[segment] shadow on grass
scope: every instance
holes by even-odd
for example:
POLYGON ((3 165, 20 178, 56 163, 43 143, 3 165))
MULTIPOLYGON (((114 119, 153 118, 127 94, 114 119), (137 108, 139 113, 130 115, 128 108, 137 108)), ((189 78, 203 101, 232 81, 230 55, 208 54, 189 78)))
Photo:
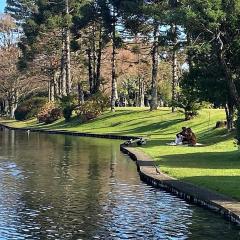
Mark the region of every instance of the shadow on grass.
POLYGON ((239 200, 240 198, 240 192, 238 188, 238 183, 240 179, 240 176, 198 176, 194 177, 184 177, 180 179, 181 181, 173 179, 169 180, 169 179, 162 180, 163 184, 177 188, 184 192, 196 195, 200 198, 213 201, 217 201, 228 202, 234 199, 239 200), (197 185, 200 188, 196 188, 197 185))
POLYGON ((127 132, 129 135, 137 133, 137 134, 146 133, 152 134, 152 132, 161 131, 163 129, 168 128, 183 121, 182 119, 172 119, 174 120, 162 121, 160 122, 147 124, 143 126, 135 127, 134 129, 134 125, 138 125, 138 123, 134 124, 132 124, 132 126, 131 130, 125 130, 121 132, 127 132))
POLYGON ((162 148, 160 147, 164 146, 164 148, 167 144, 168 143, 175 141, 171 139, 149 139, 151 140, 147 141, 147 145, 143 146, 143 148, 156 147, 162 148))
MULTIPOLYGON (((119 130, 119 134, 124 135, 131 135, 148 134, 152 135, 155 131, 170 127, 178 123, 182 122, 182 120, 180 119, 173 119, 173 120, 157 122, 158 123, 153 123, 147 124, 143 126, 138 126, 140 124, 139 122, 134 123, 128 126, 132 126, 133 127, 129 130, 119 130), (134 125, 135 125, 139 127, 134 127, 134 125)), ((41 125, 36 126, 39 128, 50 129, 64 128, 66 129, 80 126, 84 128, 84 126, 86 126, 90 123, 95 123, 99 122, 104 121, 109 118, 113 118, 112 114, 111 116, 106 116, 95 119, 86 123, 80 123, 78 117, 73 118, 70 122, 65 122, 64 120, 54 123, 50 125, 41 125)), ((128 121, 120 121, 110 125, 111 126, 106 126, 102 127, 102 126, 97 127, 85 128, 84 131, 87 131, 97 129, 102 129, 106 128, 108 131, 110 127, 116 127, 121 125, 122 124, 126 124, 126 122, 131 122, 137 120, 141 121, 142 120, 140 119, 145 120, 146 118, 135 118, 137 119, 132 119, 128 121)), ((131 113, 133 112, 128 112, 124 113, 119 114, 122 116, 122 114, 126 115, 131 113)), ((152 117, 147 117, 147 118, 151 118, 152 117)), ((115 129, 114 132, 116 132, 115 129)))
MULTIPOLYGON (((203 146, 199 146, 197 147, 202 147, 214 145, 221 142, 230 140, 232 139, 234 143, 234 140, 235 132, 228 133, 227 129, 217 129, 211 128, 213 129, 205 130, 196 133, 197 138, 197 142, 203 144, 203 146)), ((160 132, 151 133, 151 135, 157 140, 153 139, 151 140, 151 144, 152 146, 156 145, 156 146, 163 143, 165 146, 167 142, 168 143, 173 142, 175 139, 176 132, 171 132, 165 133, 160 130, 160 132)))
MULTIPOLYGON (((83 127, 86 125, 99 122, 109 120, 107 119, 112 119, 128 115, 133 113, 132 111, 120 110, 116 111, 118 112, 112 113, 108 113, 99 117, 95 119, 89 120, 88 122, 82 123, 81 122, 79 118, 79 117, 76 116, 72 118, 69 122, 65 122, 65 120, 62 120, 49 125, 43 125, 43 128, 53 129, 58 128, 66 128, 66 129, 79 126, 83 127)), ((118 125, 122 123, 124 121, 119 121, 118 125)), ((102 127, 97 127, 100 128, 102 127)), ((90 128, 93 129, 95 128, 90 128)), ((86 130, 88 130, 87 128, 86 130)))
POLYGON ((200 142, 209 145, 213 145, 219 143, 223 141, 229 140, 234 138, 235 133, 233 132, 230 133, 226 130, 228 129, 217 129, 213 128, 205 131, 200 132, 198 138, 200 142))
MULTIPOLYGON (((125 126, 127 124, 128 128, 129 126, 133 126, 136 125, 141 124, 141 120, 152 119, 151 115, 150 117, 138 118, 129 119, 123 120, 117 122, 111 123, 110 121, 109 126, 104 126, 106 127, 99 126, 95 128, 86 129, 86 130, 104 128, 115 127, 123 125, 125 126), (131 124, 130 124, 131 122, 136 122, 131 124)), ((95 121, 97 124, 97 122, 101 122, 103 120, 107 120, 105 119, 104 119, 100 117, 101 118, 96 119, 96 120, 93 120, 93 122, 95 121)), ((123 132, 122 130, 119 131, 123 132)), ((127 129, 126 131, 128 131, 127 129)))
MULTIPOLYGON (((224 194, 233 198, 239 201, 240 199, 240 193, 239 188, 240 176, 196 176, 192 177, 186 177, 181 179, 181 180, 199 185, 208 188, 210 188, 215 191, 219 193, 224 194)), ((217 199, 212 199, 215 200, 219 200, 217 199)))
MULTIPOLYGON (((148 119, 152 119, 154 117, 158 117, 156 116, 152 116, 150 110, 146 109, 144 109, 140 111, 134 111, 126 109, 117 109, 117 111, 113 113, 109 112, 107 112, 103 115, 95 119, 89 121, 85 123, 81 123, 77 116, 71 119, 72 120, 66 123, 64 120, 58 121, 52 124, 48 125, 43 125, 39 126, 39 124, 37 127, 50 129, 57 128, 70 128, 80 126, 80 124, 83 128, 85 125, 92 124, 104 121, 111 119, 112 123, 110 122, 108 127, 116 127, 122 124, 130 123, 131 122, 136 121, 136 123, 133 123, 132 126, 140 124, 144 122, 144 120, 148 119), (131 119, 130 116, 128 120, 127 116, 129 115, 133 115, 131 119), (143 113, 146 113, 145 117, 142 117, 143 113), (117 123, 116 120, 120 117, 119 121, 117 123), (138 117, 139 113, 141 115, 138 117)), ((161 112, 167 111, 167 113, 160 114, 159 117, 166 115, 173 114, 168 110, 161 110, 161 112)), ((101 128, 101 126, 94 128, 90 128, 92 129, 96 129, 101 128)), ((87 129, 85 130, 89 130, 91 129, 87 129)))
POLYGON ((201 169, 199 168, 206 169, 240 169, 240 163, 239 159, 240 157, 240 153, 237 149, 236 151, 226 152, 202 152, 192 153, 178 154, 161 156, 161 160, 159 162, 158 160, 158 165, 163 166, 174 168, 196 168, 201 169))

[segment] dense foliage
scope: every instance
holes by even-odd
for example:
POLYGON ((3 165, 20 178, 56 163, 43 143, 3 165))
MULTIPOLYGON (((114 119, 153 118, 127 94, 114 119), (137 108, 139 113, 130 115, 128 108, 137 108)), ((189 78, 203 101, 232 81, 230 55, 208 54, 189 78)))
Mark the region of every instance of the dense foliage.
POLYGON ((61 110, 62 108, 63 116, 67 122, 68 121, 71 119, 71 118, 73 111, 77 106, 77 101, 75 96, 69 95, 68 96, 64 96, 58 100, 60 100, 60 105, 59 103, 61 110))
POLYGON ((62 112, 60 108, 53 102, 48 102, 43 106, 37 116, 38 122, 41 123, 49 124, 54 122, 62 117, 62 112))
POLYGON ((47 103, 47 99, 42 97, 34 97, 34 98, 24 101, 18 105, 17 109, 15 111, 15 119, 20 121, 29 119, 37 116, 37 115, 42 107, 47 103))
POLYGON ((102 114, 109 106, 109 100, 107 96, 103 96, 100 94, 96 94, 80 105, 77 109, 77 113, 79 117, 82 122, 86 122, 87 121, 95 118, 102 114))
MULTIPOLYGON (((2 56, 2 62, 10 62, 15 66, 14 70, 15 74, 11 74, 6 71, 6 65, 2 64, 0 68, 4 77, 2 80, 4 88, 0 89, 0 100, 1 112, 11 116, 19 102, 19 94, 25 95, 28 91, 37 91, 41 88, 48 92, 49 101, 55 101, 77 95, 77 104, 63 100, 63 110, 66 121, 70 119, 75 104, 82 113, 94 108, 95 102, 89 99, 100 92, 109 96, 111 111, 114 111, 116 106, 149 106, 151 110, 155 110, 159 106, 170 106, 174 112, 178 107, 185 111, 187 120, 197 115, 198 106, 204 101, 210 102, 215 107, 225 108, 228 130, 233 129, 235 112, 240 110, 240 63, 239 59, 240 49, 240 0, 225 1, 221 0, 164 0, 160 1, 126 0, 79 0, 51 1, 7 0, 7 6, 6 11, 16 20, 6 21, 7 17, 2 17, 1 34, 9 37, 17 29, 21 30, 20 38, 12 37, 11 45, 1 45, 2 56), (21 52, 18 62, 11 62, 15 49, 11 54, 7 55, 13 47, 21 52), (22 92, 23 79, 28 79, 31 83, 26 91, 22 92), (37 79, 40 85, 32 84, 37 79)), ((86 114, 91 118, 99 114, 96 107, 96 113, 86 114)))

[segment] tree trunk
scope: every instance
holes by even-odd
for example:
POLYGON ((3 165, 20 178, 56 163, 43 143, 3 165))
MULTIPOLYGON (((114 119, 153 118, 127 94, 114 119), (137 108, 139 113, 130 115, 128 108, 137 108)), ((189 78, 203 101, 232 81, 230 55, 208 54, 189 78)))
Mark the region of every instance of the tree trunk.
POLYGON ((68 96, 71 92, 72 85, 71 76, 71 64, 70 47, 70 31, 68 28, 66 32, 67 33, 66 40, 66 91, 68 96))
POLYGON ((93 80, 93 71, 92 62, 92 58, 91 49, 89 49, 91 48, 87 49, 88 61, 88 67, 89 83, 89 89, 91 95, 93 92, 94 85, 93 80))
POLYGON ((154 30, 153 35, 154 39, 152 53, 152 77, 151 92, 151 96, 150 109, 151 111, 156 110, 157 110, 158 106, 158 98, 157 89, 158 85, 157 81, 158 73, 158 31, 159 25, 155 20, 154 26, 154 30))
POLYGON ((18 90, 15 89, 14 91, 13 102, 13 106, 11 116, 11 118, 15 118, 15 115, 14 115, 16 108, 17 110, 18 102, 18 98, 19 98, 18 94, 18 90))
POLYGON ((67 96, 66 81, 66 72, 64 67, 62 74, 62 96, 67 96))
POLYGON ((91 38, 92 42, 92 57, 93 73, 93 86, 92 91, 94 95, 94 92, 96 84, 96 58, 97 60, 96 55, 96 28, 95 24, 96 24, 94 21, 92 28, 92 40, 91 38))
POLYGON ((239 112, 240 110, 240 98, 231 72, 226 62, 224 54, 223 43, 220 37, 220 33, 217 37, 218 43, 219 48, 218 49, 219 61, 221 65, 226 79, 228 83, 230 93, 230 97, 233 99, 238 110, 239 112))
POLYGON ((101 70, 102 54, 102 49, 103 45, 102 38, 102 26, 100 26, 99 33, 99 46, 97 55, 97 59, 96 74, 95 84, 94 89, 94 93, 98 92, 100 89, 100 80, 101 70))
POLYGON ((62 83, 61 78, 61 74, 59 71, 57 78, 57 83, 58 87, 57 85, 58 93, 58 97, 61 97, 62 95, 62 83))
POLYGON ((178 80, 177 65, 178 67, 177 58, 177 31, 176 24, 174 24, 172 25, 173 43, 172 61, 172 112, 175 112, 175 106, 177 99, 177 92, 178 80))
POLYGON ((145 87, 143 82, 142 81, 142 86, 140 100, 140 107, 145 107, 145 87))
POLYGON ((66 76, 65 61, 66 63, 65 54, 65 42, 64 31, 63 29, 62 36, 62 48, 61 65, 60 79, 61 91, 61 96, 65 96, 67 95, 66 84, 66 76))
MULTIPOLYGON (((193 56, 191 52, 189 50, 187 53, 187 60, 189 68, 189 72, 191 72, 193 68, 193 59, 192 61, 193 56)), ((192 44, 192 38, 190 34, 191 33, 187 33, 187 46, 191 46, 192 44)))
POLYGON ((135 106, 140 107, 141 105, 141 82, 142 82, 140 77, 138 74, 138 84, 137 99, 137 103, 136 101, 137 105, 135 106))
POLYGON ((144 96, 145 98, 144 93, 145 92, 144 85, 144 81, 142 77, 140 75, 140 52, 138 52, 138 65, 137 69, 138 73, 138 101, 137 106, 140 107, 144 107, 144 96))
POLYGON ((55 91, 54 86, 54 82, 52 79, 51 84, 51 99, 49 100, 54 101, 55 101, 55 91))
POLYGON ((0 102, 0 115, 4 114, 3 113, 4 107, 4 100, 1 99, 0 102))
POLYGON ((112 33, 112 84, 111 101, 111 111, 114 112, 115 112, 115 105, 116 101, 118 98, 117 89, 116 72, 116 14, 114 9, 113 12, 113 16, 112 33))
POLYGON ((4 101, 4 112, 8 117, 9 107, 9 102, 6 98, 4 101))
POLYGON ((54 97, 59 97, 60 95, 59 96, 59 91, 58 76, 58 72, 56 71, 55 70, 53 79, 54 89, 54 97))
POLYGON ((48 95, 49 101, 54 101, 55 100, 54 95, 55 91, 54 86, 54 78, 50 80, 49 79, 48 86, 48 95))
POLYGON ((227 121, 227 127, 228 131, 232 131, 234 127, 234 106, 233 101, 229 100, 228 101, 225 106, 226 117, 227 121))
POLYGON ((145 90, 144 87, 144 83, 143 79, 139 78, 139 84, 138 88, 139 86, 138 93, 138 98, 139 96, 138 101, 138 106, 140 107, 144 107, 144 101, 145 93, 144 95, 145 90))
POLYGON ((17 110, 18 100, 18 92, 17 90, 13 90, 12 88, 11 92, 8 92, 8 108, 7 115, 12 119, 14 119, 14 115, 16 108, 17 110))
POLYGON ((79 105, 84 103, 84 94, 81 83, 82 82, 78 82, 78 103, 79 105))
MULTIPOLYGON (((66 37, 65 42, 66 61, 66 90, 68 96, 71 92, 71 84, 72 86, 71 79, 71 60, 70 43, 70 30, 68 25, 65 30, 66 31, 65 36, 66 37)), ((68 0, 66 0, 66 15, 69 16, 69 4, 68 0)))
POLYGON ((14 112, 13 107, 13 103, 11 102, 12 100, 9 102, 9 117, 12 119, 14 119, 14 112))

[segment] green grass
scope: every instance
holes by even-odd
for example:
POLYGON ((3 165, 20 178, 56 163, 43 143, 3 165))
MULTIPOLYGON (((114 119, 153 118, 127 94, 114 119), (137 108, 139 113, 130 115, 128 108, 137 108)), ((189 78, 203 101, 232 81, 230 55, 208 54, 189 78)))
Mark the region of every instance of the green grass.
POLYGON ((94 133, 109 133, 122 135, 145 136, 149 138, 148 144, 142 149, 153 157, 157 162, 161 170, 170 175, 179 179, 209 188, 234 198, 240 201, 240 190, 239 186, 240 178, 240 152, 234 143, 234 133, 230 134, 224 129, 215 129, 214 127, 217 121, 225 118, 224 110, 202 110, 197 118, 187 122, 183 122, 183 115, 179 112, 173 113, 167 108, 162 108, 158 111, 152 112, 145 108, 120 108, 114 113, 107 112, 100 117, 85 124, 80 124, 76 117, 69 123, 60 120, 50 125, 42 125, 36 124, 36 120, 32 120, 25 122, 18 122, 14 121, 8 122, 11 126, 18 127, 35 127, 51 129, 62 129, 72 131, 76 131, 94 133), (166 143, 173 141, 176 133, 180 131, 182 126, 189 126, 196 132, 199 142, 205 144, 200 147, 167 146, 166 143))

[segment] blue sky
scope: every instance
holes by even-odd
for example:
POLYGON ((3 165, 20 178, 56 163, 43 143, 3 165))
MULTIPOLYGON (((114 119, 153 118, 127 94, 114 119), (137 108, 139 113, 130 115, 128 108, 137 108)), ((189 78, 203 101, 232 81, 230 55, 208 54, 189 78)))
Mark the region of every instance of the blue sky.
POLYGON ((4 12, 4 11, 6 0, 0 0, 0 12, 4 12))

